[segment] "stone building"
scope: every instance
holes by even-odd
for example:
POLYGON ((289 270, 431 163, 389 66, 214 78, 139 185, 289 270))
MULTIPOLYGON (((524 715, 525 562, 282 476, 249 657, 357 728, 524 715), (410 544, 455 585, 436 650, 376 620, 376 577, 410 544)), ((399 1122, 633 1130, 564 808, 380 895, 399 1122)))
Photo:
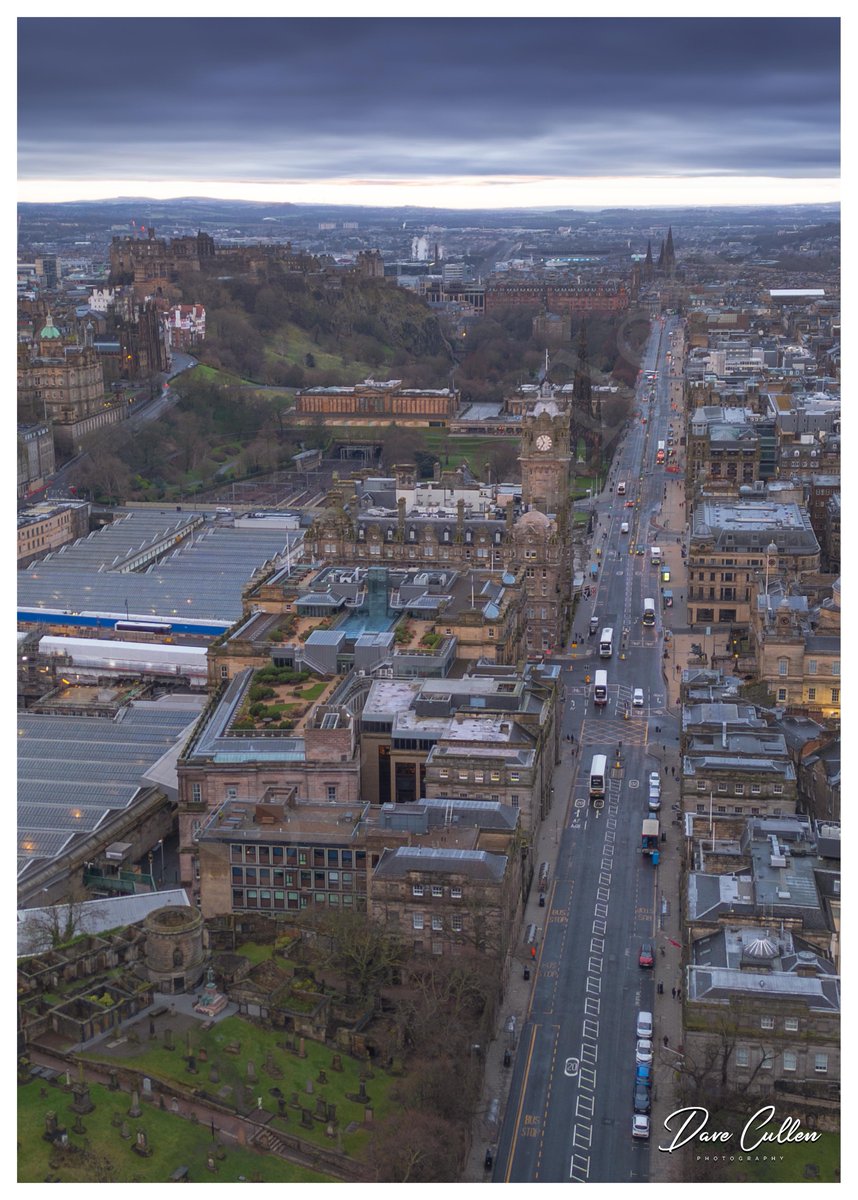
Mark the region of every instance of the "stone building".
POLYGON ((144 963, 149 980, 162 992, 180 993, 193 991, 202 977, 204 963, 202 914, 195 908, 182 906, 165 906, 148 914, 143 922, 146 937, 144 963))
POLYGON ((689 625, 746 625, 750 623, 754 579, 756 575, 779 574, 792 581, 819 570, 819 544, 813 532, 806 509, 797 503, 780 504, 765 500, 744 499, 736 503, 705 500, 697 504, 693 515, 687 562, 688 568, 687 609, 689 625))
POLYGON ((839 720, 841 709, 840 579, 833 586, 831 599, 811 608, 806 596, 785 587, 778 581, 765 592, 757 592, 752 612, 751 635, 755 649, 758 677, 764 681, 780 707, 824 721, 839 720))
POLYGON ((628 308, 630 300, 628 289, 621 283, 612 285, 602 284, 581 285, 532 281, 518 281, 510 282, 500 280, 487 283, 485 291, 485 314, 512 307, 531 307, 549 311, 558 315, 607 314, 623 312, 628 308))
POLYGON ((749 485, 760 478, 760 437, 752 421, 753 413, 748 408, 708 405, 696 408, 688 423, 686 486, 686 502, 693 501, 695 492, 708 484, 726 485, 733 497, 738 497, 740 485, 749 485))
POLYGON ((359 799, 360 762, 355 720, 345 708, 323 704, 314 705, 292 730, 235 728, 256 672, 249 668, 238 674, 213 698, 177 762, 180 879, 183 885, 197 891, 199 866, 196 841, 209 815, 226 801, 256 802, 270 790, 296 788, 300 798, 352 804, 359 799))
POLYGON ((17 515, 17 566, 22 567, 67 543, 86 536, 89 532, 90 503, 83 501, 65 501, 61 502, 46 502, 21 509, 17 515))
POLYGON ((816 1098, 836 1101, 839 1096, 840 1068, 840 979, 833 963, 803 939, 768 923, 753 927, 725 927, 692 943, 689 965, 686 969, 684 1055, 699 1069, 711 1062, 711 1085, 761 1096, 776 1104, 778 1094, 800 1100, 806 1108, 816 1098))
POLYGON ((97 429, 119 421, 123 415, 123 410, 106 391, 101 362, 91 343, 83 345, 66 345, 59 330, 49 316, 32 348, 19 342, 18 361, 18 399, 19 417, 24 421, 43 421, 51 423, 56 452, 67 457, 79 452, 83 438, 97 429))
POLYGON ((451 389, 403 389, 401 380, 376 381, 368 378, 363 383, 352 386, 332 387, 313 387, 297 391, 295 399, 295 412, 300 415, 347 416, 371 418, 374 423, 388 424, 396 420, 415 420, 421 423, 445 423, 457 414, 460 401, 459 391, 451 389))

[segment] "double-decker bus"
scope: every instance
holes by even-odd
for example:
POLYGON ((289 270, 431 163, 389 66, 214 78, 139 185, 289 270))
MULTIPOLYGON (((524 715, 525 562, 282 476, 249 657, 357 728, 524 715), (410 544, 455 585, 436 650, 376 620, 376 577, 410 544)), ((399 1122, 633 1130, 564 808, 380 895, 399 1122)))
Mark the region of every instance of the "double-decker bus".
POLYGON ((657 442, 656 464, 663 464, 665 461, 665 454, 666 450, 665 445, 665 441, 661 440, 657 442))
POLYGON ((593 756, 591 763, 589 779, 589 797, 596 807, 603 807, 606 793, 607 759, 604 754, 598 754, 593 756))

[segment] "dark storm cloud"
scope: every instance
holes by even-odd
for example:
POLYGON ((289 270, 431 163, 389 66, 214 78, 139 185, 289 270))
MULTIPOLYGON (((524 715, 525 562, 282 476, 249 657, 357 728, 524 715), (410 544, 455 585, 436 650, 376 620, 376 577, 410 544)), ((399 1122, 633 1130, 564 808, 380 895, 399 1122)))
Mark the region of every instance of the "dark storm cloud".
POLYGON ((344 20, 36 18, 19 22, 19 148, 21 177, 158 177, 246 179, 446 175, 739 174, 836 175, 839 167, 839 22, 831 19, 604 19, 480 19, 344 20))

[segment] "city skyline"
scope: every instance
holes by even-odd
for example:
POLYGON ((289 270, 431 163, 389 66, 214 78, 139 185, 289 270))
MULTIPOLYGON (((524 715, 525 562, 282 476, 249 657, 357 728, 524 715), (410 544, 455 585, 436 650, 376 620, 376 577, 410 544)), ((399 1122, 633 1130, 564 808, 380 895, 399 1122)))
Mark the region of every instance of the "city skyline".
POLYGON ((799 18, 435 19, 99 18, 29 18, 19 21, 19 200, 44 202, 142 195, 160 199, 194 195, 277 202, 469 208, 822 203, 839 202, 839 20, 799 18))

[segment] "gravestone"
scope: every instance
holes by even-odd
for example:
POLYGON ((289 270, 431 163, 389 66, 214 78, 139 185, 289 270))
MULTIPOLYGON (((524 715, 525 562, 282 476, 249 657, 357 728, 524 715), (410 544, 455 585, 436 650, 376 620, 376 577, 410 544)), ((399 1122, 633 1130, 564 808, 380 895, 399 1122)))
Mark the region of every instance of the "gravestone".
POLYGON ((130 1109, 128 1111, 128 1117, 137 1118, 143 1114, 140 1105, 139 1094, 136 1088, 132 1092, 132 1101, 130 1109))
POLYGON ((364 1114, 364 1124, 372 1124, 374 1117, 373 1107, 366 1107, 364 1114))
POLYGON ((302 1127, 307 1128, 313 1128, 313 1120, 311 1110, 302 1107, 301 1112, 302 1113, 301 1122, 302 1127))
POLYGON ((207 1051, 205 1047, 201 1046, 198 1051, 197 1055, 199 1062, 207 1062, 207 1051))
POLYGON ((372 1067, 371 1055, 367 1050, 364 1070, 366 1078, 371 1079, 375 1077, 372 1067))
POLYGON ((43 1087, 40 1087, 39 1092, 39 1098, 42 1099, 47 1098, 48 1096, 47 1088, 43 1087))
POLYGON ((336 1122, 336 1105, 333 1103, 329 1103, 327 1107, 327 1117, 328 1121, 335 1124, 336 1122))
POLYGON ((73 1098, 71 1107, 75 1113, 82 1114, 86 1114, 93 1111, 95 1107, 90 1098, 88 1084, 84 1081, 78 1081, 72 1087, 73 1098))
POLYGON ((247 1061, 246 1071, 248 1084, 254 1084, 257 1080, 255 1065, 252 1059, 247 1061))
POLYGON ((43 1135, 44 1140, 53 1142, 56 1136, 58 1127, 57 1116, 55 1112, 51 1110, 45 1113, 45 1129, 43 1135))
POLYGON ((179 1112, 179 1103, 177 1097, 171 1097, 171 1111, 175 1113, 179 1112))
POLYGON ((143 1099, 152 1099, 152 1079, 144 1076, 142 1083, 142 1087, 143 1099))
POLYGON ((136 1153, 142 1157, 148 1157, 153 1153, 148 1141, 147 1133, 144 1130, 140 1129, 137 1131, 135 1144, 132 1148, 136 1153))
POLYGON ((336 1072, 342 1072, 343 1068, 341 1055, 338 1053, 334 1053, 332 1057, 331 1069, 336 1072))
POLYGON ((325 1136, 333 1140, 336 1136, 336 1131, 335 1127, 333 1123, 329 1121, 326 1126, 325 1132, 325 1136))
POLYGON ((131 1135, 130 1129, 127 1122, 123 1120, 121 1124, 120 1131, 120 1135, 123 1139, 128 1140, 131 1135))
POLYGON ((156 1029, 154 1020, 150 1019, 149 1024, 149 1040, 153 1040, 156 1035, 156 1029))
POLYGON ((108 1086, 110 1091, 115 1091, 119 1090, 118 1070, 112 1067, 109 1071, 109 1082, 108 1086))
POLYGON ((305 1040, 303 1036, 299 1039, 299 1048, 298 1053, 300 1058, 306 1058, 307 1054, 306 1055, 305 1040))
POLYGON ((313 1117, 318 1121, 323 1122, 327 1120, 327 1104, 324 1098, 320 1094, 316 1101, 316 1110, 313 1117))
POLYGON ((300 1108, 299 1094, 296 1090, 291 1093, 290 1106, 295 1109, 300 1108))
POLYGON ((312 1095, 314 1091, 313 1079, 308 1077, 307 1082, 306 1080, 305 1090, 307 1094, 312 1095))
POLYGON ((220 1079, 219 1072, 217 1064, 213 1062, 209 1071, 209 1080, 213 1083, 218 1083, 220 1079))
POLYGON ((285 1120, 288 1119, 286 1108, 286 1103, 285 1098, 282 1094, 277 1097, 278 1112, 278 1116, 285 1120))
POLYGON ((116 1128, 120 1127, 122 1123, 122 1119, 121 1114, 116 1110, 111 1117, 111 1125, 116 1128))
POLYGON ((192 1054, 187 1056, 187 1064, 186 1069, 187 1073, 198 1074, 195 1055, 192 1054))
POLYGON ((86 1128, 83 1123, 81 1115, 77 1113, 72 1129, 75 1134, 81 1135, 86 1132, 86 1128))
POLYGON ((318 1084, 327 1084, 328 1081, 326 1073, 324 1069, 320 1067, 317 1079, 318 1084))
POLYGON ((161 1092, 158 1097, 159 1110, 166 1111, 166 1104, 164 1095, 161 1092))
POLYGON ((210 1172, 215 1173, 219 1170, 219 1168, 212 1154, 208 1154, 206 1162, 206 1167, 210 1172))

